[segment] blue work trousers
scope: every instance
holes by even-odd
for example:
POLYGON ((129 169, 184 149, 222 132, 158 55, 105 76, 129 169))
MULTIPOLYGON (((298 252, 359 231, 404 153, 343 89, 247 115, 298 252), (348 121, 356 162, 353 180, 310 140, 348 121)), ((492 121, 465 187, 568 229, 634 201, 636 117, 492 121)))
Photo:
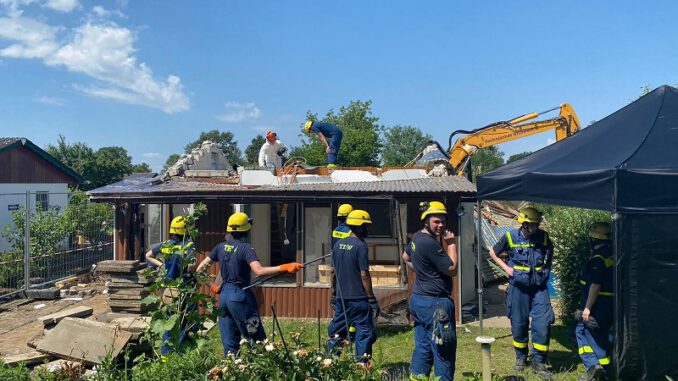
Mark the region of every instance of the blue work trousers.
POLYGON ((523 287, 510 284, 507 291, 506 299, 507 315, 511 322, 511 328, 513 339, 513 343, 517 359, 527 360, 529 350, 528 348, 530 321, 531 317, 531 335, 534 359, 534 363, 546 363, 551 331, 551 325, 556 321, 546 286, 533 286, 523 287))
POLYGON ((343 137, 343 133, 339 129, 334 135, 329 138, 328 144, 331 152, 327 154, 327 164, 336 164, 337 159, 339 151, 343 137))
POLYGON ((608 375, 611 361, 609 349, 609 335, 613 320, 613 298, 609 296, 603 296, 599 295, 590 313, 595 319, 599 327, 594 329, 590 328, 582 321, 578 322, 576 328, 576 337, 578 345, 578 352, 587 370, 596 365, 602 365, 608 375))
POLYGON ((336 353, 336 349, 345 340, 349 340, 349 336, 348 327, 355 327, 355 356, 357 361, 366 361, 366 355, 371 357, 372 353, 372 346, 376 339, 376 330, 372 317, 372 311, 367 299, 345 299, 343 305, 340 299, 337 299, 335 306, 335 314, 332 320, 328 326, 328 338, 327 346, 329 352, 336 353))
POLYGON ((449 381, 453 380, 455 368, 456 348, 457 344, 455 331, 454 339, 449 342, 439 345, 432 340, 435 310, 440 307, 445 309, 451 320, 451 324, 455 324, 454 318, 455 314, 454 302, 451 298, 443 296, 425 296, 412 293, 409 302, 409 309, 414 322, 414 347, 410 367, 410 372, 413 377, 428 376, 433 365, 434 369, 434 376, 443 381, 449 381))
POLYGON ((239 350, 241 337, 254 341, 266 339, 265 332, 260 317, 257 306, 256 300, 251 290, 243 290, 238 286, 233 284, 225 283, 220 294, 220 306, 223 310, 222 314, 218 319, 218 323, 225 356, 229 353, 237 354, 239 350))

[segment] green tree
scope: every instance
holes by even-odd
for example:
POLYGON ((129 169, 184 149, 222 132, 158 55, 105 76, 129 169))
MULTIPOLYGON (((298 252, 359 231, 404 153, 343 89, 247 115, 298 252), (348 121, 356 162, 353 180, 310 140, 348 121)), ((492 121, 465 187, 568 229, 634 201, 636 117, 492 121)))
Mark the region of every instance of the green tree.
POLYGON ((424 134, 420 129, 410 126, 403 126, 397 125, 386 130, 385 135, 385 140, 382 154, 383 164, 386 166, 401 166, 407 164, 427 146, 428 142, 432 140, 432 136, 428 134, 424 134))
POLYGON ((180 157, 182 155, 178 154, 171 154, 166 160, 163 166, 163 171, 165 171, 170 167, 175 164, 180 157))
POLYGON ((131 173, 148 173, 153 172, 153 171, 149 165, 145 162, 142 162, 138 164, 132 164, 132 168, 131 173))
POLYGON ((513 162, 528 156, 533 152, 530 151, 527 151, 523 152, 511 155, 508 159, 507 158, 506 164, 513 162))
POLYGON ((477 176, 484 173, 501 166, 505 163, 503 158, 504 154, 495 146, 491 146, 491 147, 480 149, 472 156, 470 165, 471 165, 474 183, 477 176))
MULTIPOLYGON (((372 116, 371 101, 353 101, 347 106, 342 106, 337 114, 334 110, 329 110, 323 119, 319 119, 317 114, 307 111, 307 120, 327 122, 337 125, 343 131, 343 138, 337 161, 338 166, 376 166, 380 164, 379 160, 382 149, 382 142, 380 137, 385 127, 378 124, 379 117, 372 116)), ((290 154, 291 158, 304 158, 309 165, 326 165, 326 154, 323 144, 314 136, 307 136, 302 133, 300 136, 302 141, 301 146, 294 148, 290 154)), ((304 128, 302 123, 300 129, 304 128)))
POLYGON ((209 140, 217 144, 219 148, 223 151, 230 164, 242 164, 242 153, 234 139, 233 133, 229 131, 220 132, 215 129, 213 130, 201 132, 197 140, 190 143, 185 146, 185 152, 190 153, 192 149, 197 147, 204 141, 209 140))
POLYGON ((65 165, 72 169, 86 179, 87 179, 93 169, 92 167, 94 159, 94 150, 82 142, 77 142, 72 144, 68 144, 64 136, 60 134, 56 145, 48 145, 45 147, 45 151, 65 165))
POLYGON ((245 156, 246 164, 252 166, 258 166, 258 156, 262 145, 265 143, 266 139, 260 134, 253 138, 251 142, 245 150, 245 156))
POLYGON ((127 153, 126 149, 116 146, 103 147, 95 152, 92 172, 89 174, 88 179, 91 183, 89 185, 90 189, 96 188, 122 180, 127 175, 132 173, 131 157, 127 153))
MULTIPOLYGON (((95 151, 86 144, 81 142, 77 142, 72 144, 67 143, 65 137, 60 135, 56 146, 49 145, 45 148, 48 153, 80 174, 87 182, 78 188, 84 190, 89 190, 119 181, 132 172, 135 167, 131 164, 131 158, 123 147, 103 147, 95 151)), ((136 167, 144 169, 143 167, 136 167)))

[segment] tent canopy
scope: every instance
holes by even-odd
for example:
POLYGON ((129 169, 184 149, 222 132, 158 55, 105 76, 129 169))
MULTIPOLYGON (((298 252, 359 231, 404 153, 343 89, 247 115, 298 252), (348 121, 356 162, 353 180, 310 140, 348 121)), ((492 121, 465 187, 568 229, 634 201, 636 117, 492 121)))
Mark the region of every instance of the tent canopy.
POLYGON ((526 157, 479 176, 477 182, 478 200, 526 200, 577 207, 632 213, 678 212, 676 197, 678 193, 678 90, 669 86, 662 86, 614 113, 566 139, 546 147, 526 157))

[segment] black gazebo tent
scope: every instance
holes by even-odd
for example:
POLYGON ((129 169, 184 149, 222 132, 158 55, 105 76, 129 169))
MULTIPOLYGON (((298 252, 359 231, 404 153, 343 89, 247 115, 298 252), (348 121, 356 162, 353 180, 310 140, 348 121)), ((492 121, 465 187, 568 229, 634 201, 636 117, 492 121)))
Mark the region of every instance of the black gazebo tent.
POLYGON ((477 177, 478 200, 525 200, 576 207, 608 210, 613 214, 616 289, 614 361, 619 380, 664 380, 666 375, 678 378, 678 234, 675 230, 678 226, 678 89, 662 86, 568 139, 549 146, 524 158, 477 177))

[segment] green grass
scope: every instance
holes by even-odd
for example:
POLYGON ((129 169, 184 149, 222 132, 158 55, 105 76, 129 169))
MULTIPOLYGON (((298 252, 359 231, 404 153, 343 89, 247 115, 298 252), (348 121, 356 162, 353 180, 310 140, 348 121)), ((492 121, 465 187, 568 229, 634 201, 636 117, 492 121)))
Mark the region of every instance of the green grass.
MULTIPOLYGON (((414 343, 412 326, 400 328, 379 328, 378 338, 373 348, 373 358, 376 366, 387 368, 393 376, 393 380, 406 379, 414 343)), ((571 329, 557 324, 552 329, 549 358, 553 374, 552 380, 576 380, 579 373, 584 369, 576 352, 576 344, 571 329)), ((510 329, 486 328, 483 333, 493 337, 497 340, 492 346, 492 367, 497 379, 533 381, 531 380, 541 380, 529 370, 522 373, 517 373, 511 369, 515 360, 510 329)), ((480 345, 475 340, 479 333, 478 327, 467 327, 471 332, 466 332, 465 327, 457 327, 458 339, 455 380, 475 380, 474 373, 481 372, 481 362, 480 345)), ((317 322, 313 319, 279 319, 288 346, 291 342, 290 333, 301 332, 301 340, 309 345, 318 346, 318 333, 317 322)), ((210 332, 215 351, 223 353, 217 326, 210 332)), ((321 320, 320 330, 321 334, 321 346, 327 338, 327 320, 321 320)), ((272 332, 273 323, 271 319, 264 319, 265 330, 269 337, 272 332)), ((280 336, 276 329, 276 338, 280 336)))

